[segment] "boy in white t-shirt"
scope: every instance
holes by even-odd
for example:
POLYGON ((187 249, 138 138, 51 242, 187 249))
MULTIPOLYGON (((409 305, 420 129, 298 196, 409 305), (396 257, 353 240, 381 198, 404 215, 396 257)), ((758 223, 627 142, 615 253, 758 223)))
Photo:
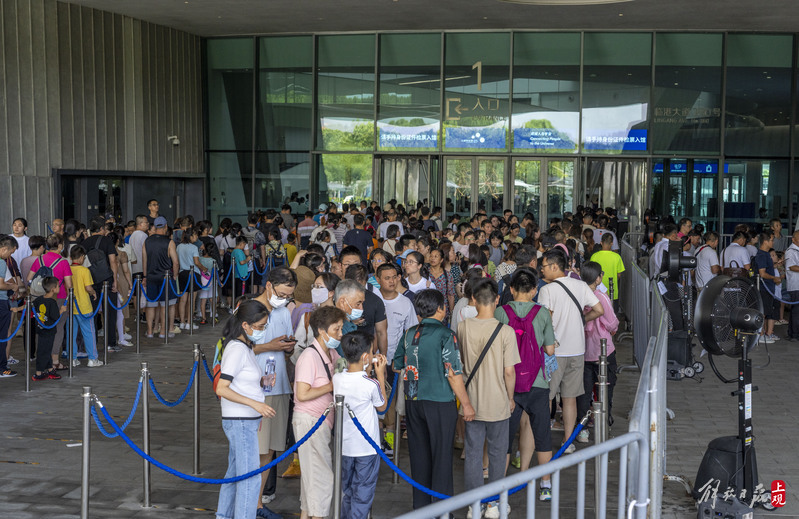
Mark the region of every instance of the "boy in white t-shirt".
MULTIPOLYGON (((375 443, 380 444, 380 430, 377 411, 383 411, 387 405, 385 390, 386 357, 379 354, 375 356, 371 353, 372 337, 368 333, 355 331, 344 335, 341 340, 341 348, 348 363, 348 369, 333 376, 334 395, 343 395, 345 403, 375 443), (371 378, 366 374, 374 363, 377 380, 371 378)), ((342 469, 342 501, 341 516, 353 519, 367 518, 374 498, 381 459, 375 450, 356 428, 347 412, 343 426, 342 469)))

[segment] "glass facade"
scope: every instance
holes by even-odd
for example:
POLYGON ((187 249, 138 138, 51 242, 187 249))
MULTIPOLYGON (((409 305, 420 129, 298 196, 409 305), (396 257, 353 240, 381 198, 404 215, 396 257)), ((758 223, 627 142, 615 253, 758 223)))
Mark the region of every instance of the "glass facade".
POLYGON ((543 222, 588 200, 607 206, 633 205, 637 189, 645 204, 663 214, 684 215, 726 233, 729 222, 761 223, 764 218, 795 219, 799 213, 799 182, 795 181, 797 129, 796 34, 640 32, 493 32, 367 33, 223 38, 206 40, 206 155, 209 212, 214 220, 255 209, 278 207, 293 197, 302 210, 326 202, 396 199, 411 204, 428 199, 447 213, 498 212, 505 208, 532 213, 543 222))

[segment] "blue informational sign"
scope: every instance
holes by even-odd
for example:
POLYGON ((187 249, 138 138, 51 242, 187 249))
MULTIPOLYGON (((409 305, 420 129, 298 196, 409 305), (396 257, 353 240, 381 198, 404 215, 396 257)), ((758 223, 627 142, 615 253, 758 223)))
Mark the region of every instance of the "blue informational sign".
MULTIPOLYGON (((718 173, 718 162, 707 162, 695 161, 693 170, 694 174, 703 174, 712 175, 718 173)), ((687 162, 670 162, 670 172, 678 174, 687 172, 687 162)), ((662 175, 664 167, 663 162, 657 162, 653 164, 653 173, 662 175)), ((728 164, 725 164, 725 173, 728 173, 728 164)))
POLYGON ((382 148, 437 148, 437 125, 409 127, 386 125, 382 125, 378 128, 379 134, 379 146, 382 148))
POLYGON ((459 148, 506 149, 506 130, 503 128, 479 127, 450 127, 445 129, 445 147, 450 149, 459 148))
POLYGON ((573 150, 577 147, 568 137, 562 134, 555 129, 547 128, 518 128, 513 130, 514 144, 515 149, 555 150, 573 150))
POLYGON ((600 133, 596 132, 584 136, 584 147, 586 150, 609 151, 647 151, 647 129, 631 129, 624 133, 609 131, 600 133))

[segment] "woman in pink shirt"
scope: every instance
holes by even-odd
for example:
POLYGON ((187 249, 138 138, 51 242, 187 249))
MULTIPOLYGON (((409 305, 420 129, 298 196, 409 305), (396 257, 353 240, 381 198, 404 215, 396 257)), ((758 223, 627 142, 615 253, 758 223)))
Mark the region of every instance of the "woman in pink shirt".
MULTIPOLYGON (((53 274, 59 281, 59 289, 57 300, 59 307, 66 301, 68 289, 72 288, 72 273, 69 261, 62 256, 62 251, 64 247, 64 239, 62 235, 52 234, 46 239, 46 247, 47 251, 33 262, 27 277, 28 285, 42 265, 53 269, 53 274)), ((52 354, 53 367, 57 370, 65 370, 69 368, 58 361, 65 335, 66 318, 58 321, 52 354)))
MULTIPOLYGON (((607 339, 608 371, 608 416, 609 424, 614 423, 611 415, 613 392, 616 382, 616 369, 617 365, 613 337, 618 328, 619 321, 613 309, 612 303, 608 296, 598 288, 602 281, 603 272, 601 267, 597 262, 589 261, 582 265, 580 272, 582 280, 587 283, 602 305, 605 313, 598 318, 588 322, 585 326, 585 333, 586 343, 584 371, 584 386, 585 392, 578 400, 578 416, 584 416, 591 404, 594 386, 598 381, 599 369, 600 339, 607 339)), ((588 430, 584 429, 577 438, 580 443, 588 443, 588 430)))
MULTIPOLYGON (((346 315, 343 311, 333 306, 323 306, 311 313, 310 324, 316 339, 299 357, 295 367, 293 429, 296 440, 304 437, 333 402, 333 390, 332 377, 340 355, 336 350, 340 344, 343 323, 346 315)), ((301 471, 301 519, 324 518, 329 515, 334 481, 330 444, 334 413, 330 413, 324 425, 298 449, 301 471)))

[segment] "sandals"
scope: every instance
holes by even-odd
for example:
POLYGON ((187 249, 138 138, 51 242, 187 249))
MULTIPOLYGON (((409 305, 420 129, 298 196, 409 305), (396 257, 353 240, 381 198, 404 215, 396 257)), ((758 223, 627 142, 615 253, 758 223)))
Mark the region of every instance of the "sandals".
POLYGON ((60 362, 52 367, 56 371, 62 371, 70 369, 67 367, 69 366, 64 365, 60 362))

